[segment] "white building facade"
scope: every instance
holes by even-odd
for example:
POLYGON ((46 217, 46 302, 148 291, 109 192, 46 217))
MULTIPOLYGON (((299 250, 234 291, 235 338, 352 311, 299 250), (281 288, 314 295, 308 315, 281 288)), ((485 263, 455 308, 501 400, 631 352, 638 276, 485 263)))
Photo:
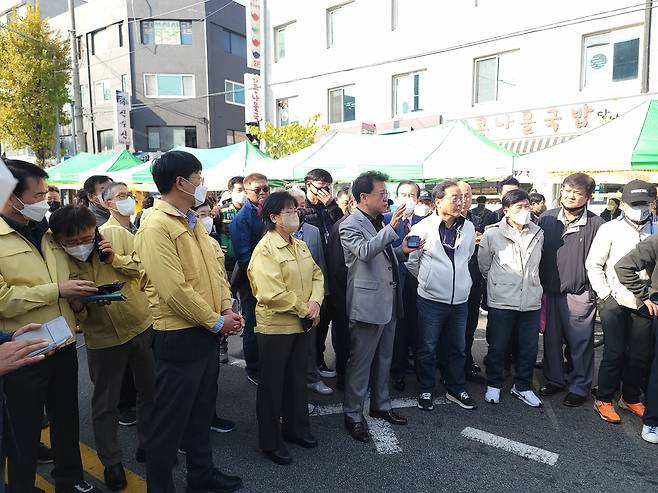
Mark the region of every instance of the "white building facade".
POLYGON ((266 4, 266 94, 267 118, 281 126, 320 113, 320 123, 329 123, 333 129, 358 132, 364 130, 380 132, 399 127, 423 128, 453 119, 467 119, 473 127, 515 152, 529 152, 561 142, 604 123, 653 97, 658 89, 658 73, 652 72, 645 39, 651 37, 649 53, 658 54, 656 27, 648 21, 644 3, 627 0, 557 0, 550 2, 535 0, 350 0, 268 0, 266 4))

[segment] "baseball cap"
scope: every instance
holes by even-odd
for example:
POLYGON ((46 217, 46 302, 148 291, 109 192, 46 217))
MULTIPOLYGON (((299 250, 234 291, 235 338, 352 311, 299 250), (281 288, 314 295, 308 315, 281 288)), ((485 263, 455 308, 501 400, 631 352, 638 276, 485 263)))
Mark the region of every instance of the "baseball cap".
POLYGON ((419 196, 419 200, 427 200, 432 201, 431 196, 430 191, 422 189, 419 196))
POLYGON ((628 204, 639 202, 651 202, 656 200, 657 194, 656 187, 652 184, 642 180, 632 180, 624 186, 622 194, 622 201, 628 204))

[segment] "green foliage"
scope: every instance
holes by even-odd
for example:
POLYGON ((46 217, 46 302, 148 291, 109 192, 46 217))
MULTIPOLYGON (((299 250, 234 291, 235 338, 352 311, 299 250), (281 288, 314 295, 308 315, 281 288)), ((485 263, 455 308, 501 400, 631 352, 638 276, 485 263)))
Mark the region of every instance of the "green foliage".
POLYGON ((38 3, 33 8, 28 2, 24 18, 14 11, 6 25, 8 29, 0 28, 0 114, 0 138, 15 148, 29 147, 36 155, 38 164, 44 167, 46 159, 52 156, 56 132, 56 114, 59 110, 61 124, 68 124, 66 116, 62 111, 63 105, 69 102, 68 87, 70 68, 68 41, 62 38, 41 18, 38 3))
POLYGON ((316 125, 320 115, 316 114, 311 117, 304 126, 296 122, 280 127, 276 127, 270 122, 266 122, 264 130, 254 126, 247 126, 247 132, 255 136, 260 140, 265 142, 265 150, 272 158, 277 159, 289 155, 313 144, 315 140, 315 136, 318 131, 325 131, 329 130, 329 125, 316 125))

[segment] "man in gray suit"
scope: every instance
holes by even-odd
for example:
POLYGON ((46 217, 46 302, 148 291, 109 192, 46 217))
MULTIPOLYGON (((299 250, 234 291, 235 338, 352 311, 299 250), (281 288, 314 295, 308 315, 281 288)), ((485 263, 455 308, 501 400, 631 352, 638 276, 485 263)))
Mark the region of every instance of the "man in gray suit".
POLYGON ((347 311, 350 327, 350 354, 346 371, 345 394, 343 408, 346 427, 353 438, 362 442, 369 441, 368 429, 363 414, 364 401, 370 384, 371 394, 370 416, 386 420, 392 424, 407 425, 407 419, 392 411, 389 390, 389 377, 393 348, 396 320, 401 314, 403 305, 399 285, 398 260, 403 261, 412 250, 408 248, 406 237, 397 249, 391 246, 399 237, 395 231, 403 215, 404 207, 398 208, 392 216, 389 224, 384 227, 382 214, 387 210, 386 174, 370 171, 360 175, 354 182, 352 188, 357 205, 355 212, 340 224, 339 230, 348 270, 347 283, 347 311))
MULTIPOLYGON (((325 301, 329 293, 329 279, 327 267, 321 235, 320 229, 311 224, 305 222, 303 217, 305 209, 306 195, 301 189, 296 188, 292 188, 288 191, 296 200, 300 217, 300 229, 292 236, 305 242, 308 247, 315 262, 322 271, 324 277, 325 301)), ((317 327, 313 327, 307 331, 307 340, 309 345, 308 352, 307 383, 307 388, 316 393, 323 395, 329 395, 333 394, 334 390, 322 381, 317 362, 317 346, 316 339, 318 335, 317 327)))

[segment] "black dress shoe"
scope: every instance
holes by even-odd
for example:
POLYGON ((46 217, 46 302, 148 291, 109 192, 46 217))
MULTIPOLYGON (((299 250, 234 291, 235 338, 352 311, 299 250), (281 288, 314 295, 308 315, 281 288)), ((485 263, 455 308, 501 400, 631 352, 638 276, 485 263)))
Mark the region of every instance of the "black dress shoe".
POLYGON ((564 388, 549 382, 540 388, 539 393, 542 396, 548 396, 555 395, 555 394, 563 392, 565 390, 564 388))
POLYGON ((243 487, 242 480, 238 476, 234 476, 223 474, 216 468, 212 470, 212 475, 210 479, 200 483, 195 483, 188 481, 188 485, 190 489, 203 491, 205 493, 230 493, 238 490, 243 487))
POLYGON ((374 418, 382 419, 394 425, 406 425, 408 422, 407 418, 402 416, 398 414, 392 410, 384 411, 377 411, 371 410, 369 414, 374 418))
POLYGON ((146 453, 145 449, 141 448, 136 449, 136 454, 135 458, 136 462, 141 463, 145 463, 146 461, 146 453))
POLYGON ((369 442, 370 438, 367 427, 363 422, 358 422, 354 423, 345 421, 345 425, 349 432, 350 436, 356 440, 364 443, 369 442))
POLYGON ((292 457, 289 451, 284 448, 278 450, 268 451, 263 451, 264 455, 265 455, 273 462, 279 465, 288 465, 292 463, 292 457))
POLYGON ((402 392, 405 391, 406 386, 406 382, 404 377, 396 377, 392 379, 392 386, 394 390, 402 392))
POLYGON ((104 473, 104 477, 105 483, 110 490, 114 491, 118 491, 127 488, 127 482, 124 469, 121 463, 118 463, 111 466, 105 467, 104 473))
POLYGON ((486 378, 478 373, 478 372, 471 370, 470 370, 466 372, 465 377, 467 381, 479 384, 486 384, 486 378))
POLYGON ((284 441, 296 444, 304 448, 310 449, 318 447, 318 440, 309 433, 303 437, 283 436, 284 441))
POLYGON ((583 396, 569 392, 565 397, 563 401, 563 404, 568 407, 578 407, 584 404, 587 400, 587 396, 583 396))

